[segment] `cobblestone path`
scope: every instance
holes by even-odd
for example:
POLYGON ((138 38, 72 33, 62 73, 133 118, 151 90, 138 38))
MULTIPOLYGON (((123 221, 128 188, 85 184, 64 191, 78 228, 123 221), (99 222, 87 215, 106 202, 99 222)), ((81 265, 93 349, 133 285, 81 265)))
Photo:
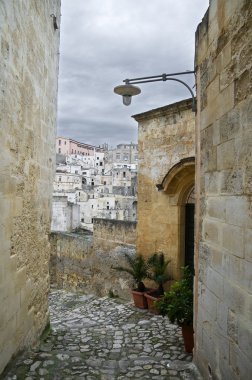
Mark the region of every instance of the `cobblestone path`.
POLYGON ((11 380, 55 379, 112 380, 133 379, 148 380, 146 379, 160 380, 201 379, 191 361, 191 355, 185 353, 184 351, 180 329, 176 326, 169 323, 168 319, 161 316, 154 316, 148 312, 137 309, 130 303, 122 303, 118 299, 105 298, 67 293, 63 291, 53 290, 50 297, 51 331, 37 349, 18 357, 9 367, 8 371, 0 379, 11 380))

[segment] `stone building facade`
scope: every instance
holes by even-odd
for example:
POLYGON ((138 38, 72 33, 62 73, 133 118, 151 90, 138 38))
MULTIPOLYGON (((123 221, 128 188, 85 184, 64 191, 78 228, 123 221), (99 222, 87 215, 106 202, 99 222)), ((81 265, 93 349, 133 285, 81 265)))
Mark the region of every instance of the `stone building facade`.
POLYGON ((58 67, 59 51, 59 32, 60 20, 60 0, 34 1, 18 1, 0 0, 0 45, 1 49, 0 70, 0 154, 1 161, 0 172, 0 245, 1 249, 0 282, 0 374, 14 353, 36 342, 48 322, 49 260, 50 248, 48 238, 50 230, 52 188, 55 162, 55 151, 58 67))
POLYGON ((185 229, 186 207, 190 200, 190 195, 193 191, 194 185, 195 161, 195 115, 192 111, 192 103, 189 99, 133 116, 138 122, 139 171, 138 176, 138 215, 137 238, 137 252, 147 256, 155 252, 163 252, 167 258, 171 258, 170 269, 171 273, 175 278, 179 276, 181 266, 185 264, 186 257, 185 250, 185 229))
POLYGON ((209 9, 196 33, 196 55, 198 112, 197 117, 197 161, 196 180, 197 186, 196 241, 197 268, 196 272, 195 307, 195 335, 196 345, 194 354, 195 360, 205 378, 250 380, 252 372, 252 219, 251 209, 252 175, 252 63, 251 59, 252 49, 252 2, 244 0, 216 1, 211 0, 209 9))

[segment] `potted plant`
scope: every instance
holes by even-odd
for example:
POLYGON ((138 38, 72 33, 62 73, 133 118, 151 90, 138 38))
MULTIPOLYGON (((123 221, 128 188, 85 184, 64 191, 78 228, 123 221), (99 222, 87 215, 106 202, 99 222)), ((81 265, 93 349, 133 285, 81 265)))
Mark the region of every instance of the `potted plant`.
POLYGON ((164 285, 167 281, 171 279, 170 275, 167 272, 167 267, 171 260, 166 260, 163 253, 160 253, 155 253, 149 257, 148 262, 149 267, 151 271, 148 274, 148 278, 154 281, 158 286, 158 288, 152 290, 145 293, 145 296, 147 300, 148 306, 149 311, 155 314, 160 314, 154 303, 161 298, 164 294, 164 285))
POLYGON ((126 252, 125 257, 129 267, 124 267, 120 266, 112 268, 124 272, 129 273, 132 277, 137 287, 131 290, 135 306, 144 309, 148 307, 146 299, 144 295, 146 290, 147 290, 143 282, 144 279, 147 278, 148 272, 148 265, 145 260, 143 256, 139 254, 135 255, 127 254, 126 252))
POLYGON ((183 272, 183 277, 181 280, 177 281, 171 286, 171 290, 169 292, 165 292, 164 297, 156 303, 156 305, 162 315, 167 315, 169 319, 172 323, 177 323, 182 329, 182 334, 184 339, 185 351, 191 353, 193 349, 194 344, 193 339, 193 275, 189 267, 182 268, 183 272))

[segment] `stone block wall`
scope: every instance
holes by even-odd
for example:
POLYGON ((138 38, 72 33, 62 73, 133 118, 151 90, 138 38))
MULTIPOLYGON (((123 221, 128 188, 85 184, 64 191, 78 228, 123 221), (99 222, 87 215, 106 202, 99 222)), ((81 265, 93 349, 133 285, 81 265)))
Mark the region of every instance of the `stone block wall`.
POLYGON ((59 31, 54 29, 52 14, 56 14, 58 26, 60 25, 60 0, 34 1, 30 0, 24 1, 1 0, 0 5, 0 160, 0 302, 0 374, 14 353, 35 343, 48 322, 48 303, 47 298, 49 287, 49 248, 48 234, 50 230, 51 206, 55 153, 57 94, 59 31))
POLYGON ((124 256, 125 253, 135 254, 136 223, 123 221, 100 219, 94 219, 94 235, 57 233, 52 233, 50 238, 51 246, 51 263, 50 267, 51 281, 52 285, 74 291, 81 291, 85 293, 91 293, 101 296, 107 295, 111 292, 127 300, 130 296, 129 288, 133 285, 130 277, 123 273, 116 271, 113 267, 126 264, 124 256))
POLYGON ((251 215, 252 153, 252 63, 251 59, 252 47, 252 2, 244 0, 236 1, 212 0, 208 11, 198 29, 196 35, 197 94, 198 101, 197 134, 199 141, 196 179, 199 185, 197 198, 200 206, 197 212, 197 240, 196 245, 198 257, 196 285, 195 321, 195 335, 196 339, 195 360, 205 377, 209 376, 214 379, 250 379, 252 371, 252 250, 252 220, 251 215))
POLYGON ((138 215, 137 238, 137 252, 142 254, 147 257, 155 252, 163 252, 168 257, 172 259, 170 266, 170 270, 174 277, 178 277, 180 273, 180 267, 184 264, 183 241, 183 224, 181 216, 183 212, 181 205, 177 198, 181 195, 177 193, 170 197, 165 191, 158 191, 157 184, 161 184, 168 172, 177 164, 184 159, 195 156, 195 115, 192 111, 191 106, 192 102, 190 98, 182 101, 163 107, 133 116, 138 122, 138 143, 139 156, 138 179, 138 215))

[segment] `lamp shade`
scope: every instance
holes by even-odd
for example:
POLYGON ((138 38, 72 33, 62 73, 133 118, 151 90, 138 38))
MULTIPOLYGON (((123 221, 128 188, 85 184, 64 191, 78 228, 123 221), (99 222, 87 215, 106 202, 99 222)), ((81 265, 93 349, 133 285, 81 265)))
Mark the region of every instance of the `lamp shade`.
POLYGON ((126 84, 124 85, 120 85, 115 87, 114 90, 115 93, 122 96, 133 96, 137 95, 141 93, 141 89, 138 87, 130 84, 126 84))

